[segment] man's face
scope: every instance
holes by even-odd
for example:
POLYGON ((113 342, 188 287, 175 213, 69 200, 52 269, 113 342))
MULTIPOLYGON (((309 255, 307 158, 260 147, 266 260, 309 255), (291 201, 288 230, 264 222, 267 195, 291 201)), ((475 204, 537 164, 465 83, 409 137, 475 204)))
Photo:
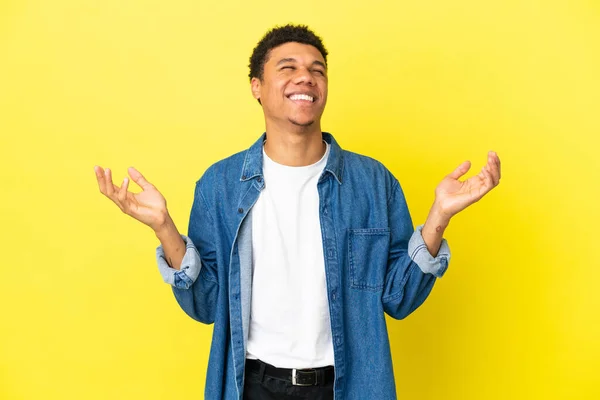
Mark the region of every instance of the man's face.
POLYGON ((295 42, 289 42, 272 49, 264 66, 263 81, 253 77, 251 85, 254 97, 260 100, 267 120, 278 124, 289 123, 298 127, 308 127, 320 124, 320 118, 323 113, 327 98, 327 71, 323 57, 317 48, 312 46, 295 42))

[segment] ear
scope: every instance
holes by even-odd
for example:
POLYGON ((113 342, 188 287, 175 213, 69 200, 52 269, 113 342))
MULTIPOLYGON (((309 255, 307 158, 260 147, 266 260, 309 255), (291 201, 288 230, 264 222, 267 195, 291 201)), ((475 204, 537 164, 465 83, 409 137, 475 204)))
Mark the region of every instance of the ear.
POLYGON ((261 91, 261 82, 258 78, 254 77, 251 80, 251 89, 253 97, 259 101, 260 103, 261 91))

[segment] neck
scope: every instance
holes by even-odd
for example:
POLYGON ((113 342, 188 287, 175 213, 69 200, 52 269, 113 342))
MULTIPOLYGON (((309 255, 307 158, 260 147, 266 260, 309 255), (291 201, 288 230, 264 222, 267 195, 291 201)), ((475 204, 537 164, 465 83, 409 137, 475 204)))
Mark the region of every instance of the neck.
POLYGON ((290 166, 304 166, 314 164, 322 158, 326 150, 326 146, 323 142, 320 124, 308 127, 296 127, 299 129, 279 129, 275 126, 270 126, 267 124, 266 132, 267 138, 264 148, 267 155, 274 161, 280 164, 290 166))

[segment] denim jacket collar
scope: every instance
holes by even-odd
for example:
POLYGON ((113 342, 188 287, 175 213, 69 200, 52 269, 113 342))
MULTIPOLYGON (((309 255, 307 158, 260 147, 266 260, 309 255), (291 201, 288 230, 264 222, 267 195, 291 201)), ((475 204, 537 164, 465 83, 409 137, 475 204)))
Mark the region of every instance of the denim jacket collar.
MULTIPOLYGON (((266 133, 263 133, 259 139, 249 148, 246 154, 242 169, 240 181, 245 181, 259 177, 262 178, 263 156, 262 150, 264 141, 266 140, 266 133)), ((323 139, 330 145, 330 151, 327 163, 325 167, 322 179, 326 172, 330 173, 335 177, 339 184, 342 184, 344 162, 342 150, 330 133, 322 132, 323 139)))

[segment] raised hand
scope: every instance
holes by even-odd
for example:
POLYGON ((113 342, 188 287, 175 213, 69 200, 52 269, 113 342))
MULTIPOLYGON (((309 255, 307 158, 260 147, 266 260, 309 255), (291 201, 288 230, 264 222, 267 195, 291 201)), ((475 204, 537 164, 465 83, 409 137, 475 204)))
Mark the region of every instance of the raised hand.
POLYGON ((479 200, 492 189, 498 185, 501 177, 500 166, 500 160, 498 156, 495 152, 489 151, 487 163, 479 174, 464 181, 458 179, 468 172, 471 166, 470 161, 465 161, 460 165, 451 173, 445 177, 435 190, 436 198, 435 202, 439 208, 440 212, 448 219, 472 204, 479 200))
POLYGON ((110 168, 103 169, 99 166, 95 166, 94 169, 99 186, 100 192, 109 198, 120 208, 122 212, 149 226, 156 232, 164 224, 168 217, 168 212, 166 206, 166 200, 158 190, 143 177, 141 173, 132 167, 128 168, 130 178, 142 188, 142 192, 138 193, 133 193, 128 190, 129 179, 126 177, 120 187, 113 184, 110 168))

